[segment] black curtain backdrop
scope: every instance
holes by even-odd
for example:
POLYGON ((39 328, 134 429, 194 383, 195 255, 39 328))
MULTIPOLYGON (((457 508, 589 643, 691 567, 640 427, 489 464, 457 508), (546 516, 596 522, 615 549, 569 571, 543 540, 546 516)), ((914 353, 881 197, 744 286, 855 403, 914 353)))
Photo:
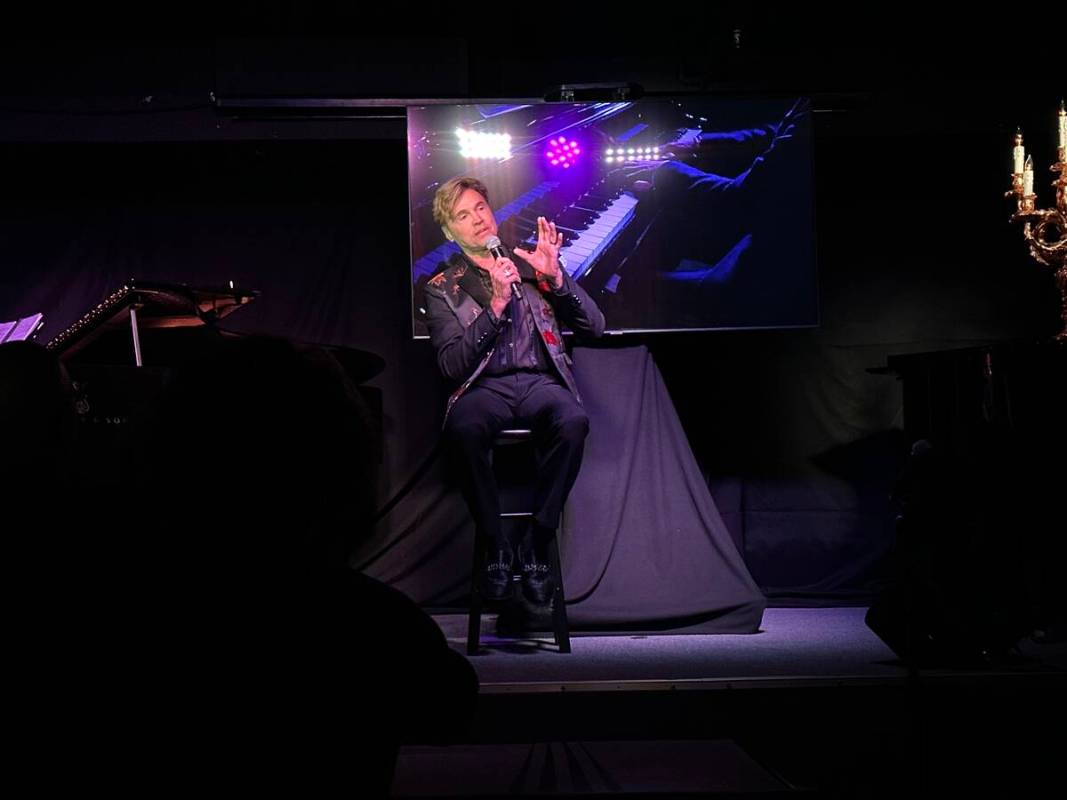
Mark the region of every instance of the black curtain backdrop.
MULTIPOLYGON (((648 348, 715 506, 692 500, 707 528, 719 529, 719 517, 755 582, 772 603, 842 603, 866 599, 879 585, 893 530, 889 492, 910 443, 903 439, 900 386, 893 377, 869 373, 889 355, 1048 335, 1058 329, 1059 306, 1050 271, 1030 260, 1002 195, 1008 184, 1011 132, 1022 123, 1039 166, 1039 189, 1048 203, 1046 173, 1054 142, 1055 87, 1008 78, 977 83, 912 67, 899 80, 875 79, 863 90, 827 94, 816 102, 817 203, 822 324, 814 330, 636 336, 600 343, 595 355, 625 359, 629 348, 648 348)), ((378 495, 384 505, 417 472, 435 448, 446 390, 438 377, 428 343, 410 340, 405 153, 402 138, 362 138, 329 122, 222 124, 216 136, 202 118, 187 120, 190 133, 175 131, 164 117, 84 116, 85 103, 53 96, 36 98, 52 111, 29 115, 8 96, 0 112, 20 138, 0 143, 0 319, 45 312, 45 342, 131 277, 210 285, 234 283, 262 291, 258 301, 227 318, 224 327, 367 350, 382 356, 387 366, 371 383, 383 393, 385 446, 378 495), (96 143, 76 141, 88 126, 96 143)), ((460 499, 434 465, 368 538, 355 559, 426 606, 458 602, 468 589, 469 531, 460 499)), ((574 557, 569 580, 576 613, 607 620, 612 612, 590 593, 606 555, 574 557)), ((704 563, 743 576, 715 538, 713 547, 696 535, 669 543, 698 542, 704 563)), ((618 547, 645 547, 659 534, 633 538, 619 530, 618 547)), ((672 488, 695 496, 689 469, 672 488)), ((579 368, 599 369, 592 353, 579 353, 579 368)), ((486 81, 482 53, 469 68, 486 81)), ((576 534, 566 546, 580 550, 586 543, 576 534)), ((572 503, 572 515, 593 512, 572 503)))

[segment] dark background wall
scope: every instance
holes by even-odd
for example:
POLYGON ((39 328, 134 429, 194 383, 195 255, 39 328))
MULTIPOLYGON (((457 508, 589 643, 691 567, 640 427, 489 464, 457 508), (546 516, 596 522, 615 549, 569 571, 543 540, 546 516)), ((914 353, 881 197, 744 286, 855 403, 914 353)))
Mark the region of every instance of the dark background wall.
MULTIPOLYGON (((383 392, 385 449, 379 497, 389 499, 424 460, 437 433, 443 393, 427 343, 410 341, 403 98, 538 97, 562 83, 631 80, 651 93, 687 91, 808 93, 814 98, 822 324, 815 330, 657 335, 609 341, 603 347, 648 345, 657 360, 715 498, 757 581, 777 602, 843 601, 865 596, 877 584, 892 535, 889 490, 905 454, 900 386, 892 377, 867 372, 891 355, 1045 336, 1058 330, 1058 303, 1050 271, 1029 259, 1003 193, 1008 187, 1011 134, 1021 124, 1038 166, 1038 187, 1047 205, 1046 169, 1054 153, 1054 112, 1067 87, 1052 25, 1034 21, 1022 57, 998 20, 947 19, 867 8, 863 16, 729 8, 697 16, 679 8, 658 31, 602 27, 593 12, 556 34, 538 30, 530 18, 498 23, 494 39, 480 26, 422 20, 425 31, 356 12, 249 3, 202 21, 187 15, 167 26, 118 25, 104 34, 12 26, 0 59, 0 319, 44 311, 46 341, 130 277, 216 285, 229 280, 261 290, 261 298, 226 321, 228 327, 368 350, 383 357, 387 366, 371 383, 383 392), (295 97, 393 99, 336 113, 232 112, 212 100, 295 97)), ((428 604, 453 600, 460 584, 430 577, 464 569, 468 554, 423 487, 423 504, 385 519, 363 551, 363 564, 428 604)))

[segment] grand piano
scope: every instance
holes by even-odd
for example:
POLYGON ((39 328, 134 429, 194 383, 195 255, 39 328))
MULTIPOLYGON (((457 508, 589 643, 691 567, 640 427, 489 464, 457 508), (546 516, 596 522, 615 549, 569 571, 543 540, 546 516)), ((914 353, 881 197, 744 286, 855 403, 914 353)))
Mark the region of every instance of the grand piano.
MULTIPOLYGON (((168 384, 175 368, 209 354, 222 339, 243 337, 241 333, 224 329, 216 323, 254 301, 260 292, 239 287, 194 287, 183 284, 130 280, 105 297, 47 343, 46 347, 56 353, 71 379, 81 431, 82 451, 92 454, 92 464, 86 463, 82 481, 112 487, 125 482, 130 442, 142 433, 137 426, 149 417, 156 402, 168 384)), ((295 342, 297 348, 323 350, 335 359, 356 387, 375 426, 373 445, 380 460, 382 451, 382 397, 379 389, 363 385, 384 369, 384 360, 375 354, 352 348, 295 342)))

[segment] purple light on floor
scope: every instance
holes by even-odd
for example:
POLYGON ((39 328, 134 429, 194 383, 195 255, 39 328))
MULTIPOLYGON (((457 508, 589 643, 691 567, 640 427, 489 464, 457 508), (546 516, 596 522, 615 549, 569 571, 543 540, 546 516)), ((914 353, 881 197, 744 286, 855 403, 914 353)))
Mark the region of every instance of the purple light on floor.
POLYGON ((569 140, 565 137, 558 137, 549 140, 549 146, 544 155, 552 166, 562 166, 567 169, 574 164, 581 152, 579 144, 573 140, 569 140))

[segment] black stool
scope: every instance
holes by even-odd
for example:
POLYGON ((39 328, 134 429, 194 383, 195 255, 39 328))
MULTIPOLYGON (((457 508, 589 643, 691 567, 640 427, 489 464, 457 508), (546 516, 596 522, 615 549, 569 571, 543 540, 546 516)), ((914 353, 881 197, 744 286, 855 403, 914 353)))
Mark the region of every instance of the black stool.
MULTIPOLYGON (((483 584, 487 562, 488 543, 480 529, 476 534, 472 571, 471 594, 468 618, 467 655, 476 655, 480 648, 481 615, 485 602, 483 584)), ((561 653, 570 653, 571 649, 559 555, 558 529, 548 543, 549 567, 554 585, 551 601, 554 640, 561 653)), ((497 450, 502 447, 523 444, 532 449, 533 433, 528 429, 510 429, 499 432, 493 446, 494 470, 499 478, 497 450)), ((533 511, 501 511, 501 519, 533 518, 533 511)), ((519 580, 519 574, 513 571, 512 580, 519 580)))

